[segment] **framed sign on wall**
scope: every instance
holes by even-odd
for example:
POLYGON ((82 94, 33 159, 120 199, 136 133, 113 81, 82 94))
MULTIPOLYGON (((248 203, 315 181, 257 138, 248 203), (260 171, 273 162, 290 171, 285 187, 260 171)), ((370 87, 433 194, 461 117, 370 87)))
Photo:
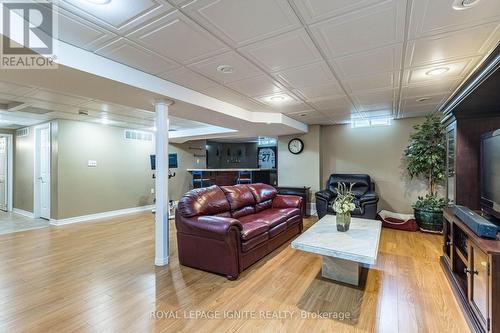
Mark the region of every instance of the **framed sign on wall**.
POLYGON ((275 169, 277 164, 277 154, 276 147, 259 147, 258 150, 258 165, 260 169, 275 169))

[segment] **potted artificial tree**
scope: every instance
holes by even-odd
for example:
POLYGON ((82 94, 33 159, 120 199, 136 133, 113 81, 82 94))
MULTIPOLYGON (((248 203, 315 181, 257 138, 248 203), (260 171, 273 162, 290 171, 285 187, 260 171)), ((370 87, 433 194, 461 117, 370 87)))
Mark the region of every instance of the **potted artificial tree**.
POLYGON ((445 137, 445 130, 438 117, 434 115, 428 115, 424 123, 414 126, 416 132, 411 134, 408 146, 404 152, 408 173, 411 178, 424 178, 427 182, 428 188, 428 192, 425 197, 419 196, 417 202, 413 205, 415 218, 421 230, 429 232, 442 232, 443 226, 443 220, 442 212, 445 205, 444 199, 439 197, 438 192, 438 186, 443 180, 445 176, 445 160, 446 156, 445 137))

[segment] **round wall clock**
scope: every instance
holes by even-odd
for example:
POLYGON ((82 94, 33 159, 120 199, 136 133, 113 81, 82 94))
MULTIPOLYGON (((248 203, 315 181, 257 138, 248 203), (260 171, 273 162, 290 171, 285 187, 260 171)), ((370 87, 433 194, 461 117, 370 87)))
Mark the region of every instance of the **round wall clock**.
POLYGON ((302 140, 298 138, 294 138, 289 141, 288 146, 289 151, 293 154, 298 154, 302 152, 304 148, 304 144, 302 140))

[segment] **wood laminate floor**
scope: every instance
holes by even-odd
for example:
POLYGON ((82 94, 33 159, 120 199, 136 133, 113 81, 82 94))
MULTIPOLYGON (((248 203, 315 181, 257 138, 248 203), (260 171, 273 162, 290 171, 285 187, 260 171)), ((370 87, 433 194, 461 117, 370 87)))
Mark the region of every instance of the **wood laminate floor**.
MULTIPOLYGON (((470 332, 438 262, 440 251, 440 236, 383 229, 377 266, 366 272, 366 281, 362 290, 329 282, 321 278, 319 256, 294 250, 286 244, 243 273, 237 281, 228 281, 223 277, 181 266, 177 261, 175 232, 171 233, 171 262, 168 267, 154 268, 154 224, 152 214, 145 213, 102 221, 35 230, 0 236, 0 332, 277 332, 470 332), (350 319, 339 320, 342 315, 350 319)), ((305 225, 310 226, 315 220, 308 218, 305 225)))

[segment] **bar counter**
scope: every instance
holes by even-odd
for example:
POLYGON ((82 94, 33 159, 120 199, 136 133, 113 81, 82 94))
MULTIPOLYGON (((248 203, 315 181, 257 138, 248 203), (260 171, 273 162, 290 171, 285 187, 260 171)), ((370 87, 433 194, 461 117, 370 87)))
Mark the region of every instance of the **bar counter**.
POLYGON ((222 168, 220 169, 187 169, 187 171, 191 173, 193 177, 193 188, 197 188, 215 185, 219 185, 223 186, 228 185, 234 185, 240 183, 265 183, 273 186, 277 184, 277 169, 243 168, 222 168))

